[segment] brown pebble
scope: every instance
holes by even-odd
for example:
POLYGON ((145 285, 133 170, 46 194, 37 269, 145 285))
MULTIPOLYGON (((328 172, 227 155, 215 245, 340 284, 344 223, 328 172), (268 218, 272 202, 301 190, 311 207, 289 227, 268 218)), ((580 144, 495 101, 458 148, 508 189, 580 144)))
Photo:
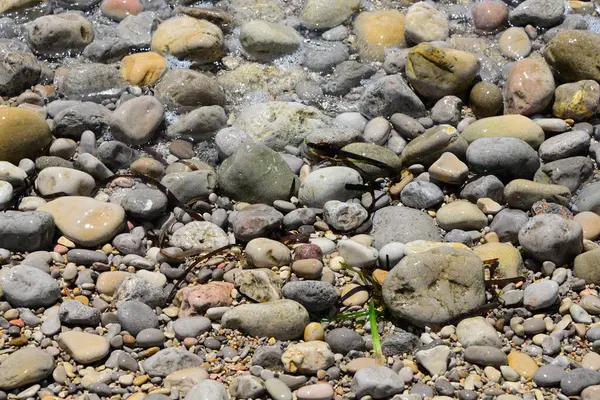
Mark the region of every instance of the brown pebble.
POLYGON ((10 340, 9 345, 14 346, 23 346, 28 344, 28 341, 26 337, 20 336, 21 337, 14 338, 10 340))
POLYGON ((182 140, 176 140, 172 142, 169 148, 170 153, 181 159, 187 159, 191 158, 195 155, 193 145, 189 142, 182 140))
POLYGON ((126 334, 122 336, 123 342, 124 345, 129 347, 135 344, 135 337, 131 336, 133 335, 126 334))

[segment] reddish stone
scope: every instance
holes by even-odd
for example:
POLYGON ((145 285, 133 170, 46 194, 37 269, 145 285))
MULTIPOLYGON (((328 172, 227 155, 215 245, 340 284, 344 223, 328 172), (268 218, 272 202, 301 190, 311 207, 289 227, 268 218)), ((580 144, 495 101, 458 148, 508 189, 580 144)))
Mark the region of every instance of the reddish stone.
POLYGON ((506 25, 508 21, 508 7, 503 2, 497 1, 484 1, 474 4, 471 10, 473 21, 477 29, 488 31, 494 31, 506 25))
POLYGON ((519 114, 528 116, 545 111, 551 103, 554 95, 555 85, 554 77, 547 63, 541 58, 527 58, 514 63, 509 72, 507 81, 504 90, 504 114, 519 114))
POLYGON ((312 244, 305 244, 295 248, 294 253, 294 260, 313 259, 321 260, 323 255, 321 249, 318 245, 312 244))
POLYGON ((143 6, 139 0, 104 0, 101 4, 101 10, 104 15, 115 20, 119 21, 123 19, 129 15, 135 15, 143 11, 143 6))
POLYGON ((182 296, 182 302, 179 313, 179 317, 185 317, 199 315, 204 315, 207 309, 214 307, 229 306, 232 304, 231 292, 233 288, 233 284, 225 282, 210 282, 208 284, 184 288, 179 292, 178 296, 182 296))

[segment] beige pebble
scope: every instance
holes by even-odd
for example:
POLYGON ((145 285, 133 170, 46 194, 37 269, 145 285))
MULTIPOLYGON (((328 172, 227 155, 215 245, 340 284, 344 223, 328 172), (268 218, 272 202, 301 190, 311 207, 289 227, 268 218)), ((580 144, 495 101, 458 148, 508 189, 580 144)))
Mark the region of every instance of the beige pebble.
POLYGON ((503 55, 510 59, 516 60, 525 57, 530 54, 532 48, 529 37, 524 29, 519 27, 512 27, 503 32, 498 41, 500 49, 503 55))
POLYGON ((584 211, 574 216, 574 220, 580 223, 583 229, 584 238, 590 240, 596 240, 600 235, 600 215, 593 212, 588 211, 584 211))

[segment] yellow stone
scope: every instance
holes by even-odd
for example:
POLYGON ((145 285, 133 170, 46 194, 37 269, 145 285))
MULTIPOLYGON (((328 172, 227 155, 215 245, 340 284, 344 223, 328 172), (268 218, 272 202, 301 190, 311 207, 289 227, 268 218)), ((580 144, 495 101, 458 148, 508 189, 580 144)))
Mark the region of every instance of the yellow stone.
POLYGON ((590 211, 585 211, 575 215, 574 220, 578 222, 582 226, 585 239, 592 240, 596 240, 600 235, 600 215, 590 211))
POLYGON ((0 161, 8 161, 16 165, 24 158, 35 159, 46 151, 50 144, 52 137, 50 129, 44 120, 35 112, 23 108, 3 107, 0 110, 0 161))
POLYGON ((121 205, 103 202, 88 197, 76 196, 69 196, 56 199, 39 207, 38 211, 48 212, 53 215, 57 227, 61 232, 65 236, 77 244, 88 247, 104 244, 112 240, 122 229, 125 223, 125 212, 121 205))
POLYGON ((389 272, 389 271, 378 269, 377 269, 373 271, 373 277, 377 283, 382 284, 386 277, 389 272))
MULTIPOLYGON (((128 400, 140 400, 144 399, 147 395, 145 393, 141 392, 137 392, 128 397, 128 400)), ((134 385, 135 383, 135 379, 137 379, 138 378, 134 378, 134 385)))
POLYGON ((155 52, 145 52, 141 53, 138 53, 127 56, 122 59, 120 71, 123 79, 133 85, 140 86, 148 86, 154 84, 160 77, 166 69, 167 63, 165 59, 159 54, 155 52))
POLYGON ((405 16, 400 12, 396 10, 383 10, 381 11, 363 12, 359 14, 354 23, 354 30, 356 34, 356 42, 361 58, 366 61, 383 61, 385 57, 384 50, 387 48, 402 47, 406 47, 406 43, 404 35, 404 28, 405 16))
POLYGON ((141 375, 143 376, 138 376, 134 378, 133 383, 134 386, 140 386, 145 383, 149 380, 149 376, 147 375, 141 375))
POLYGON ((497 259, 499 264, 496 270, 496 278, 510 278, 520 276, 524 273, 524 264, 519 250, 509 243, 497 243, 491 242, 476 247, 472 250, 476 254, 484 261, 488 260, 497 259))
POLYGON ((348 373, 352 374, 356 373, 360 369, 373 367, 378 365, 377 360, 373 358, 362 357, 360 358, 356 358, 351 361, 345 366, 348 373))
POLYGON ((183 16, 169 19, 162 23, 157 29, 153 36, 151 46, 152 50, 164 55, 172 55, 180 59, 187 59, 202 63, 209 63, 217 60, 223 53, 223 33, 219 27, 205 20, 200 20, 187 16, 183 16))
POLYGON ((533 359, 528 355, 524 353, 513 351, 508 356, 508 365, 512 368, 517 372, 523 377, 528 380, 530 380, 539 367, 533 359))
POLYGON ((466 140, 470 143, 480 138, 491 137, 514 137, 523 140, 536 150, 545 139, 545 134, 541 127, 530 119, 521 115, 505 115, 499 116, 484 118, 474 122, 465 128, 461 135, 466 140))
POLYGON ((405 255, 419 253, 431 250, 432 249, 440 247, 449 247, 457 249, 461 249, 470 250, 469 247, 462 243, 452 242, 438 242, 422 240, 416 240, 411 242, 410 242, 405 245, 405 255))
POLYGON ((590 15, 594 13, 594 5, 592 2, 586 1, 569 0, 568 5, 571 10, 574 14, 579 14, 590 15))
POLYGON ((77 296, 73 299, 79 301, 85 305, 88 305, 89 303, 89 299, 87 297, 80 295, 82 296, 77 296))
POLYGON ((324 328, 320 323, 316 322, 312 322, 307 325, 304 330, 304 341, 308 342, 309 341, 324 341, 324 328))
POLYGON ((72 249, 76 247, 76 244, 72 241, 63 236, 61 236, 57 241, 57 243, 66 247, 72 249))

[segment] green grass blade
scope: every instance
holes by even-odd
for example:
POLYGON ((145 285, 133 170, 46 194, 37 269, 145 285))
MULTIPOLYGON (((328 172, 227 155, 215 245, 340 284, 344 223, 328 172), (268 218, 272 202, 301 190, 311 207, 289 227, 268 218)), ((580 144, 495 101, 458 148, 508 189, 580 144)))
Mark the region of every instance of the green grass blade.
POLYGON ((378 330, 377 321, 377 311, 375 307, 374 300, 369 301, 369 311, 370 331, 372 339, 373 348, 378 364, 384 364, 385 359, 382 353, 382 349, 378 330))

